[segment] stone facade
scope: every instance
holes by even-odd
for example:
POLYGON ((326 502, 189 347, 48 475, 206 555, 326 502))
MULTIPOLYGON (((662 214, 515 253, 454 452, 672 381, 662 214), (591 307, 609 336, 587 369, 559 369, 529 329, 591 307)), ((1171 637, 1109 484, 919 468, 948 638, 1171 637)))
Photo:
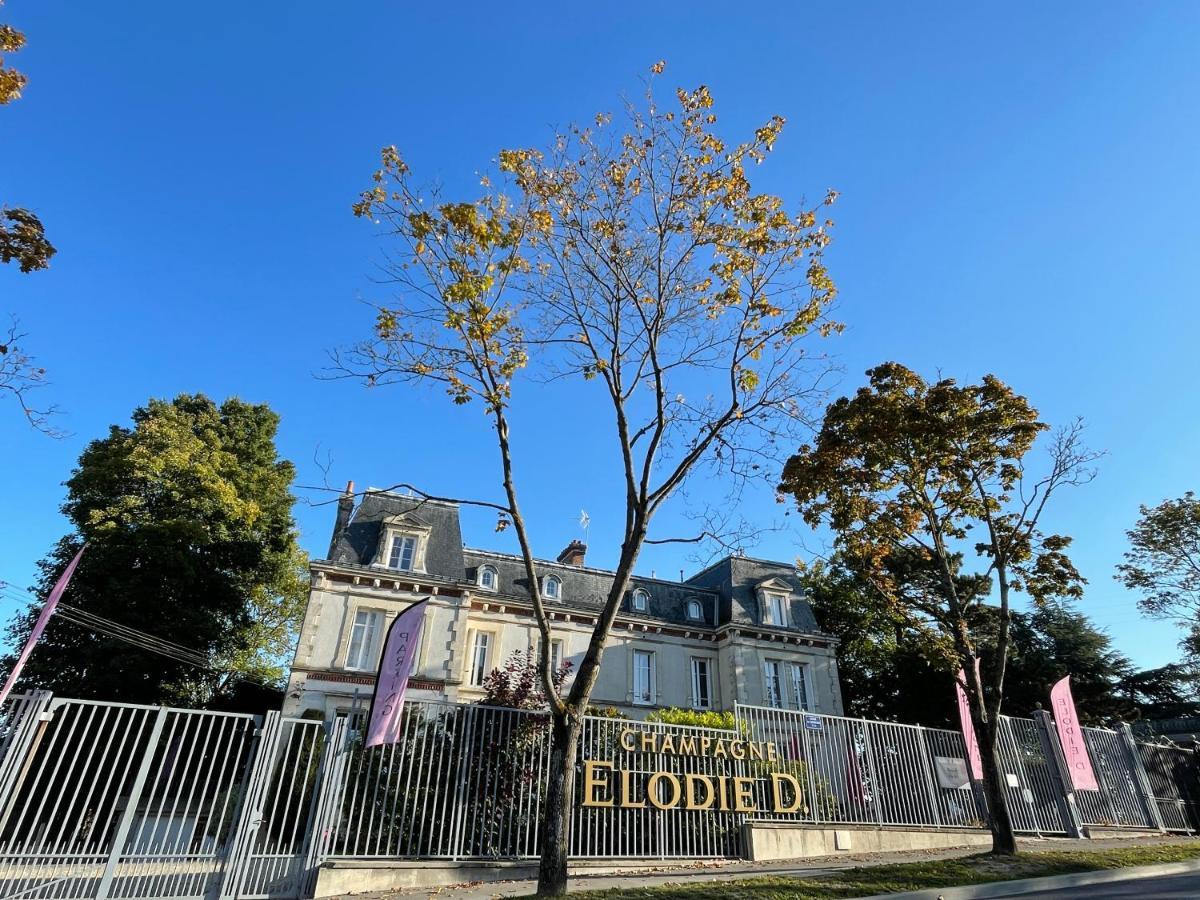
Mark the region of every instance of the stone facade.
MULTIPOLYGON (((536 648, 539 639, 520 556, 463 547, 457 505, 371 490, 355 509, 352 488, 342 498, 327 559, 312 561, 310 596, 288 684, 284 713, 330 716, 369 703, 384 634, 390 621, 409 604, 423 598, 429 601, 421 643, 410 683, 410 697, 466 702, 480 699, 482 677, 517 653, 536 648)), ((730 556, 682 582, 635 576, 609 637, 592 704, 617 707, 635 718, 660 707, 727 710, 735 704, 776 705, 832 714, 843 713, 832 638, 820 631, 790 564, 730 556)), ((576 540, 553 561, 538 561, 538 574, 551 611, 554 657, 578 666, 611 583, 612 573, 584 565, 586 548, 576 540)))

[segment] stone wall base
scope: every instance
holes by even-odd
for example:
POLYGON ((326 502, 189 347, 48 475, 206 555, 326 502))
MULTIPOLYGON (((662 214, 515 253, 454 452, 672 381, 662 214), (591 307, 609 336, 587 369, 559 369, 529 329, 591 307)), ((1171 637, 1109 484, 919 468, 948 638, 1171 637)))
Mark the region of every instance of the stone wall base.
POLYGON ((785 823, 749 822, 742 827, 747 858, 753 861, 786 860, 803 859, 849 853, 863 853, 970 847, 990 848, 991 844, 990 832, 973 829, 921 829, 853 827, 834 828, 785 823))
MULTIPOLYGON (((319 866, 313 898, 337 897, 349 894, 452 885, 465 883, 536 879, 538 866, 535 860, 509 861, 341 859, 328 861, 319 866)), ((698 861, 685 859, 657 860, 622 859, 586 861, 570 864, 570 876, 636 873, 642 870, 662 871, 664 866, 685 866, 698 861)))

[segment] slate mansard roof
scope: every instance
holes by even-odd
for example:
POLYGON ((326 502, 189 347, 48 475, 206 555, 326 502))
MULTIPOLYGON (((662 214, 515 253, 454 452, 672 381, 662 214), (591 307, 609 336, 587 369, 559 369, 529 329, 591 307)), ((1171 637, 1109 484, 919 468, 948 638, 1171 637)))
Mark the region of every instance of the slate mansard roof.
POLYGON ((425 555, 426 574, 457 582, 463 581, 465 569, 458 509, 456 504, 420 500, 416 498, 368 490, 346 528, 335 539, 334 548, 329 561, 338 564, 357 566, 368 566, 385 561, 377 558, 377 554, 383 552, 380 541, 385 520, 399 517, 419 528, 429 528, 429 535, 425 555))
MULTIPOLYGON (((716 591, 697 585, 635 576, 622 604, 622 611, 629 614, 679 623, 714 626, 719 596, 716 591), (632 592, 638 589, 644 590, 649 598, 646 611, 633 610, 632 592), (692 599, 700 603, 701 619, 688 619, 687 606, 692 599)), ((597 611, 603 606, 612 583, 612 573, 605 570, 538 560, 536 566, 539 577, 554 575, 562 580, 562 605, 597 611)), ((514 555, 467 548, 465 552, 468 567, 467 576, 471 583, 477 583, 479 567, 486 565, 494 566, 498 575, 497 595, 527 600, 527 576, 522 558, 514 555)))
MULTIPOLYGON (((387 521, 396 521, 429 531, 425 553, 425 576, 469 586, 477 585, 479 569, 486 564, 495 568, 498 578, 494 596, 520 601, 527 600, 527 581, 523 560, 517 555, 463 547, 458 505, 368 490, 340 534, 335 534, 328 563, 352 567, 369 567, 385 561, 377 557, 383 551, 381 537, 387 521)), ((682 582, 635 576, 622 604, 622 614, 686 626, 714 627, 725 624, 760 625, 756 587, 771 578, 781 580, 792 586, 793 598, 789 614, 789 630, 821 633, 792 565, 743 557, 727 557, 682 582), (640 588, 650 596, 646 611, 633 610, 631 592, 640 588), (689 618, 687 606, 693 600, 700 604, 702 619, 689 618)), ((538 559, 536 566, 539 578, 554 574, 562 581, 561 601, 547 601, 561 607, 598 611, 603 605, 612 581, 611 571, 538 559)), ((479 597, 494 593, 475 587, 479 597)))

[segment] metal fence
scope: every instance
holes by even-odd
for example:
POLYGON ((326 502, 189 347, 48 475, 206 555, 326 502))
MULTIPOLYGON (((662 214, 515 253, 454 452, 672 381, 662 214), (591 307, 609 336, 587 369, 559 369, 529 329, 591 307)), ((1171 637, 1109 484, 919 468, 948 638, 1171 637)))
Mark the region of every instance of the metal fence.
POLYGON ((675 754, 641 749, 643 735, 658 737, 650 744, 658 749, 664 736, 714 741, 737 738, 737 731, 585 717, 579 759, 609 760, 619 756, 631 790, 630 806, 620 806, 625 784, 615 787, 612 806, 592 807, 582 805, 583 779, 577 774, 573 818, 571 855, 580 858, 736 858, 742 856, 741 827, 744 815, 722 807, 729 805, 712 797, 712 809, 657 808, 638 792, 653 773, 664 772, 675 779, 684 793, 695 789, 698 801, 701 788, 690 784, 688 776, 703 776, 691 781, 708 785, 724 785, 733 776, 754 778, 754 792, 763 806, 768 788, 766 775, 775 768, 768 763, 696 754, 675 754), (619 747, 623 731, 631 731, 634 750, 619 747))
POLYGON ((786 815, 771 814, 770 818, 812 823, 932 827, 983 827, 984 820, 964 768, 965 744, 959 733, 915 726, 821 715, 774 708, 738 706, 735 714, 753 740, 771 741, 808 792, 806 808, 786 815), (946 773, 961 770, 962 780, 946 773))
POLYGON ((1138 742, 1137 748, 1140 759, 1147 776, 1151 794, 1164 827, 1168 830, 1193 833, 1200 829, 1200 773, 1195 750, 1177 746, 1169 742, 1138 742))
POLYGON ((234 824, 255 728, 253 716, 80 700, 35 698, 27 712, 29 728, 10 743, 5 761, 14 763, 0 802, 0 897, 87 898, 206 897, 221 879, 226 842, 234 824))
POLYGON ((998 755, 1003 778, 1007 806, 1015 831, 1040 835, 1047 834, 1055 835, 1068 833, 1068 824, 1062 819, 1062 791, 1057 782, 1052 767, 1054 763, 1047 754, 1047 747, 1038 732, 1037 723, 1032 719, 1002 716, 998 732, 998 755))
POLYGON ((404 706, 400 741, 392 745, 363 748, 357 732, 347 730, 334 778, 340 785, 322 825, 321 857, 390 858, 525 858, 535 856, 545 771, 548 759, 547 715, 538 712, 436 702, 409 702, 404 706))
MULTIPOLYGON (((387 747, 363 748, 354 722, 249 715, 55 698, 40 692, 12 698, 0 712, 0 898, 205 898, 291 898, 309 896, 317 868, 325 859, 532 859, 540 853, 539 832, 549 768, 549 721, 545 712, 411 700, 404 709, 400 741, 387 747)), ((967 771, 965 741, 957 731, 738 705, 732 732, 586 716, 578 760, 619 761, 602 806, 583 804, 584 779, 577 768, 570 853, 574 858, 709 859, 742 856, 744 823, 765 820, 812 824, 944 829, 984 828, 987 810, 967 771), (662 751, 667 736, 693 747, 740 739, 774 745, 770 757, 662 751), (693 802, 689 791, 737 782, 750 791, 752 812, 737 812, 725 799, 693 802), (689 800, 660 807, 645 792, 654 772, 689 800), (801 786, 783 812, 775 811, 779 779, 801 786)), ((1083 729, 1100 788, 1065 795, 1059 745, 1045 714, 1036 719, 1002 718, 998 750, 1008 806, 1018 832, 1069 834, 1080 826, 1195 832, 1200 824, 1200 780, 1195 752, 1171 744, 1135 742, 1128 729, 1083 729)))
POLYGON ((1076 796, 1083 824, 1091 826, 1110 828, 1157 829, 1156 818, 1149 801, 1140 790, 1137 768, 1141 761, 1133 756, 1135 752, 1132 740, 1111 729, 1083 727, 1083 733, 1100 789, 1096 791, 1077 791, 1076 796))
MULTIPOLYGON (((420 701, 405 704, 400 741, 390 746, 363 748, 358 734, 349 731, 335 779, 343 785, 322 825, 321 858, 376 858, 533 859, 540 854, 539 832, 550 756, 548 717, 544 712, 420 701)), ((644 802, 641 807, 586 807, 580 801, 584 782, 576 769, 571 855, 578 858, 708 858, 740 856, 740 815, 728 811, 662 810, 644 802)), ((612 758, 622 730, 730 738, 734 732, 585 717, 578 760, 612 758)), ((730 762, 699 756, 679 756, 637 751, 625 754, 622 764, 636 780, 656 771, 717 776, 733 774, 730 762)))

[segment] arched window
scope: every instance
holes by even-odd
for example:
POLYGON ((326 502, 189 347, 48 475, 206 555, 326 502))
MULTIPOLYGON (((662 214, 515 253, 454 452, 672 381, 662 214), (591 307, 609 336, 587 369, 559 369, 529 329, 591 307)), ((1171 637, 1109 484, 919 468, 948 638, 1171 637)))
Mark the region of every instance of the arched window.
POLYGON ((633 591, 632 596, 632 608, 636 611, 643 612, 648 610, 649 600, 649 594, 644 590, 639 588, 633 591))
POLYGON ((554 575, 546 575, 543 580, 543 595, 548 599, 557 600, 561 600, 562 594, 562 584, 561 579, 554 575))
POLYGON ((698 600, 688 600, 686 607, 686 614, 688 619, 698 621, 703 620, 703 614, 701 605, 698 600))
POLYGON ((498 584, 498 574, 496 568, 490 565, 484 565, 479 568, 478 575, 478 584, 483 590, 493 591, 497 590, 498 584))

